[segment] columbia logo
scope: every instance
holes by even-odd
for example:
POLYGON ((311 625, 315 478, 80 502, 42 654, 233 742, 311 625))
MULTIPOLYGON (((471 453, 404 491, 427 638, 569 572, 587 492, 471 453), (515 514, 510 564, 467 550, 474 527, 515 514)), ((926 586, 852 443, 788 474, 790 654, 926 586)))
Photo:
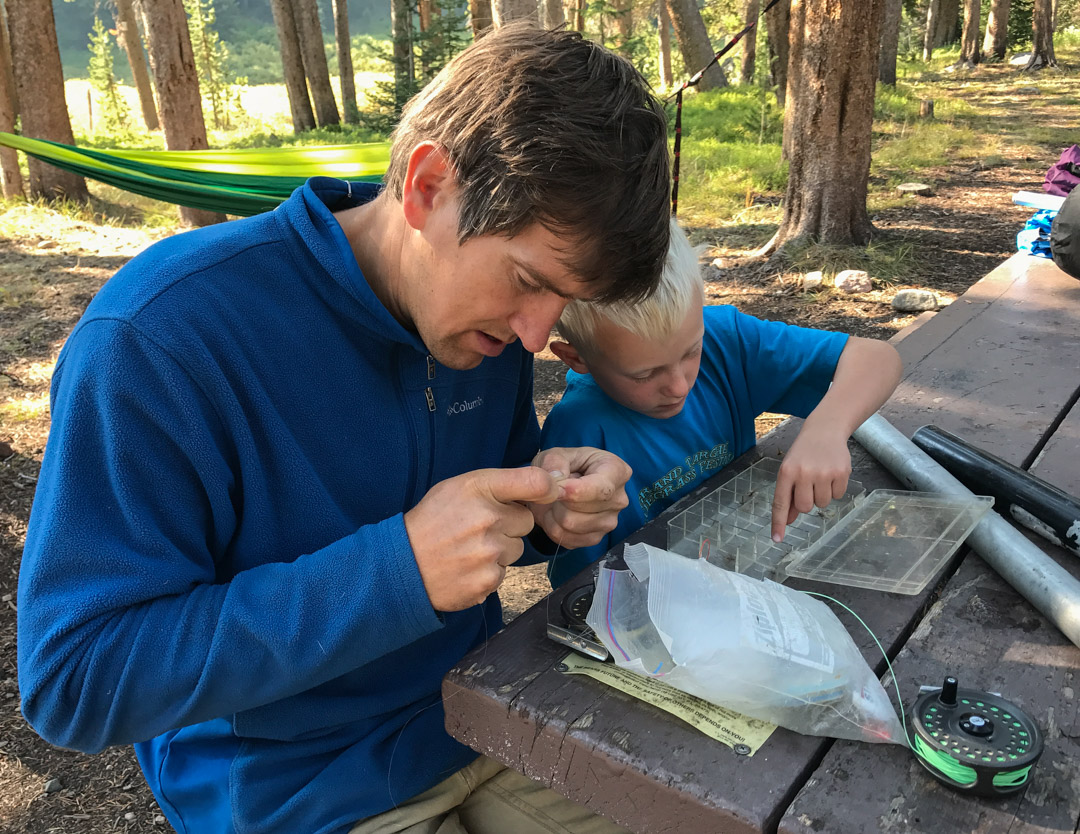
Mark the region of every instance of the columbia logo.
POLYGON ((476 397, 475 399, 467 401, 461 401, 451 404, 447 409, 447 415, 451 416, 463 413, 483 405, 483 397, 476 397))

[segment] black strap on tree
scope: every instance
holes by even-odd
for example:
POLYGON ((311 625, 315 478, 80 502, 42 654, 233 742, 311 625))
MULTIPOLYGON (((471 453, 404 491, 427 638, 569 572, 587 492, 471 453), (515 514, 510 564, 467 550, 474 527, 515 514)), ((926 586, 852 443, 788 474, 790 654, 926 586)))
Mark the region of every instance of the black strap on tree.
POLYGON ((751 22, 741 31, 734 36, 722 49, 716 52, 710 62, 686 81, 671 95, 666 100, 676 99, 676 110, 672 194, 672 216, 677 215, 682 130, 681 132, 683 93, 686 89, 697 85, 703 77, 704 73, 720 60, 724 55, 739 43, 742 38, 755 29, 760 19, 781 0, 771 0, 760 13, 758 18, 751 22))

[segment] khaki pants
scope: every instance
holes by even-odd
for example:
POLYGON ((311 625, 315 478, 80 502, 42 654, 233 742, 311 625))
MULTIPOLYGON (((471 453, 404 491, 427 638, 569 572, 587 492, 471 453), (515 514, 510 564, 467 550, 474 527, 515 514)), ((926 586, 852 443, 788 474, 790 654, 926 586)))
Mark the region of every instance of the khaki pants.
POLYGON ((348 834, 628 834, 624 829, 572 802, 534 781, 481 755, 477 760, 430 789, 392 809, 355 825, 348 834))

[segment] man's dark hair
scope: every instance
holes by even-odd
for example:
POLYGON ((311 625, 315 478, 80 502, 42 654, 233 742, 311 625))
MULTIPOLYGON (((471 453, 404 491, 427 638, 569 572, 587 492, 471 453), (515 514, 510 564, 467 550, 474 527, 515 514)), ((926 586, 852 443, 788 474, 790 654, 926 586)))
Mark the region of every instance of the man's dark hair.
POLYGON ((460 190, 459 241, 486 234, 515 235, 537 222, 569 243, 567 265, 594 289, 599 301, 631 300, 648 295, 656 285, 666 257, 669 240, 669 162, 664 111, 643 77, 627 60, 569 30, 543 30, 528 24, 511 24, 489 33, 453 59, 435 79, 407 104, 392 138, 391 160, 385 179, 389 192, 400 201, 410 152, 423 140, 435 141, 447 152, 460 190))

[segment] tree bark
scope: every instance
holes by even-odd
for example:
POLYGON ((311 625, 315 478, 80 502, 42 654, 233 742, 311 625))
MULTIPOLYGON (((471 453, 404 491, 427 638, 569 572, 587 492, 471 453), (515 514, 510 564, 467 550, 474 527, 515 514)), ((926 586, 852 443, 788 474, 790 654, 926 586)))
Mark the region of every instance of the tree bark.
MULTIPOLYGON (((209 147, 203 114, 201 96, 188 27, 187 17, 181 0, 138 0, 146 30, 151 67, 161 103, 160 115, 165 137, 166 147, 170 150, 203 150, 209 147), (152 14, 144 5, 153 2, 152 14)), ((189 225, 204 226, 223 221, 227 218, 221 213, 181 206, 180 213, 183 222, 189 225)))
POLYGON ((584 15, 587 7, 587 0, 576 0, 575 13, 575 30, 583 34, 585 31, 585 19, 584 15))
MULTIPOLYGON (((686 72, 690 75, 696 74, 713 59, 715 52, 711 44, 706 28, 695 0, 668 0, 668 6, 677 42, 683 57, 686 72)), ((701 92, 728 86, 726 78, 719 64, 713 64, 704 74, 697 87, 701 92)))
POLYGON ((338 62, 344 118, 347 123, 357 124, 360 120, 356 97, 355 79, 351 53, 351 40, 349 32, 348 12, 346 0, 333 0, 334 25, 338 57, 338 62))
POLYGON ((964 21, 961 42, 960 64, 971 66, 977 65, 981 60, 979 30, 981 6, 981 0, 964 0, 964 21))
POLYGON ((881 83, 892 86, 896 86, 897 74, 896 70, 898 47, 903 5, 903 0, 886 0, 879 54, 878 78, 881 83))
POLYGON ((537 0, 491 0, 493 22, 494 28, 499 28, 509 22, 517 20, 528 20, 539 25, 539 21, 537 0))
POLYGON ((766 13, 767 39, 770 56, 770 75, 776 90, 777 100, 780 107, 784 107, 786 102, 789 56, 790 7, 787 0, 783 0, 766 13))
POLYGON ((830 245, 866 245, 874 232, 866 207, 871 137, 881 24, 885 0, 793 0, 791 10, 789 87, 784 129, 784 146, 790 167, 782 222, 773 240, 762 250, 763 255, 796 240, 811 240, 830 245), (843 61, 833 60, 836 55, 844 55, 843 61))
POLYGON ((299 42, 291 5, 289 0, 271 0, 271 7, 280 46, 284 79, 295 134, 316 128, 315 118, 308 92, 306 78, 304 74, 299 42))
POLYGON ((555 29, 562 26, 566 23, 565 13, 562 0, 543 0, 542 11, 543 9, 543 25, 545 29, 555 29))
POLYGON ((486 32, 492 28, 493 24, 491 0, 469 0, 470 19, 470 23, 473 34, 474 41, 483 36, 486 32))
POLYGON ((415 83, 415 72, 412 47, 412 11, 408 0, 391 0, 391 20, 393 47, 393 64, 395 80, 396 106, 400 109, 411 94, 415 83))
POLYGON ((1024 69, 1037 69, 1049 66, 1057 66, 1053 41, 1054 28, 1053 24, 1054 16, 1052 0, 1035 0, 1032 21, 1033 34, 1032 53, 1028 63, 1024 69))
POLYGON ((932 59, 933 50, 937 46, 936 36, 940 21, 942 10, 942 0, 928 0, 924 32, 922 61, 927 62, 932 59))
POLYGON ((318 124, 322 126, 340 123, 340 117, 330 80, 321 26, 315 0, 291 0, 304 70, 310 90, 318 124))
POLYGON ((1008 29, 1008 22, 1011 0, 992 0, 989 12, 986 30, 982 50, 988 59, 1003 60, 1007 51, 1008 29))
POLYGON ((614 15, 617 30, 619 34, 619 41, 615 49, 626 57, 630 57, 630 44, 633 34, 633 0, 611 0, 618 12, 614 15))
MULTIPOLYGON (((6 15, 0 0, 0 131, 13 133, 18 112, 7 32, 6 15)), ((23 182, 16 150, 8 147, 0 147, 0 186, 5 200, 23 196, 23 182)))
POLYGON ((935 48, 956 41, 957 31, 960 20, 960 6, 961 0, 941 0, 939 21, 935 36, 935 48))
POLYGON ((658 46, 660 86, 666 89, 673 86, 673 77, 671 55, 671 25, 667 5, 667 0, 657 0, 658 24, 658 46))
MULTIPOLYGON (((64 82, 51 0, 7 0, 8 23, 14 80, 20 111, 22 134, 29 137, 73 144, 74 140, 66 103, 64 82)), ((78 201, 89 201, 89 195, 84 178, 28 156, 30 196, 50 199, 66 198, 78 201)))
POLYGON ((115 0, 116 8, 116 25, 118 37, 123 47, 129 64, 140 103, 143 121, 149 131, 158 130, 160 125, 152 87, 143 49, 143 45, 131 0, 115 0))
MULTIPOLYGON (((753 84, 756 59, 757 31, 756 27, 746 34, 742 41, 742 54, 740 78, 742 84, 753 84)), ((756 23, 760 12, 760 0, 747 0, 744 19, 744 26, 750 26, 756 23)))

